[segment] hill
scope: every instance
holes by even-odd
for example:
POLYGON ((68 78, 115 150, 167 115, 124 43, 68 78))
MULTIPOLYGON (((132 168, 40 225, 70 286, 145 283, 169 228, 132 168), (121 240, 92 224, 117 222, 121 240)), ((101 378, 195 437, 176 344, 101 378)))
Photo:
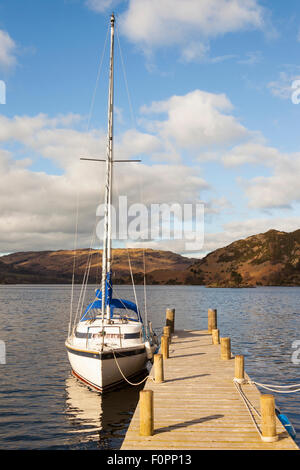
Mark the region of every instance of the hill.
POLYGON ((227 246, 216 250, 210 253, 204 258, 195 262, 188 270, 194 277, 198 279, 198 283, 216 287, 236 287, 266 285, 274 285, 293 286, 300 285, 300 230, 289 233, 273 230, 269 230, 268 232, 256 235, 234 242, 227 246))
MULTIPOLYGON (((146 249, 145 253, 142 249, 119 249, 113 250, 113 256, 112 269, 114 274, 113 282, 117 284, 131 284, 128 255, 129 256, 135 283, 141 285, 144 281, 144 254, 145 258, 147 284, 168 284, 205 285, 209 287, 239 287, 267 285, 295 286, 300 285, 300 229, 290 233, 273 230, 236 241, 225 247, 216 250, 201 259, 189 258, 167 251, 146 249)), ((70 283, 72 279, 74 256, 74 250, 59 250, 57 251, 36 251, 15 253, 0 257, 0 283, 70 283)), ((76 251, 75 262, 75 282, 81 284, 90 254, 90 264, 89 283, 99 283, 101 279, 101 262, 102 252, 98 250, 81 249, 76 251)))
MULTIPOLYGON (((152 284, 184 283, 187 276, 187 268, 197 259, 189 259, 169 251, 133 249, 114 249, 113 253, 112 268, 114 275, 113 282, 119 284, 126 284, 131 283, 129 264, 129 258, 136 285, 144 282, 144 259, 145 257, 146 277, 147 283, 152 284)), ((28 283, 70 283, 72 279, 74 260, 74 250, 59 250, 58 251, 20 252, 2 256, 0 264, 0 282, 5 283, 23 282, 28 283)), ((81 283, 90 257, 89 283, 99 283, 101 279, 102 259, 102 250, 79 249, 75 254, 75 283, 81 283)))

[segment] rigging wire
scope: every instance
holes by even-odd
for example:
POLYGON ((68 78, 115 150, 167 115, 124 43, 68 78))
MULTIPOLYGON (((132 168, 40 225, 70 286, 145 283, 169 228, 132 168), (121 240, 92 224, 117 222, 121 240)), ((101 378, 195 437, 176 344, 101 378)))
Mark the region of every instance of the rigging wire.
POLYGON ((90 123, 94 106, 95 102, 96 94, 99 82, 101 72, 107 43, 109 32, 109 27, 108 27, 105 41, 101 57, 98 68, 95 86, 94 89, 90 105, 89 115, 88 116, 86 132, 88 132, 90 125, 90 123))
MULTIPOLYGON (((76 224, 74 246, 73 272, 72 275, 71 298, 70 307, 69 333, 70 334, 71 330, 71 326, 73 313, 74 293, 75 270, 76 264, 77 247, 78 237, 78 224, 79 202, 79 191, 77 186, 76 197, 76 224)), ((104 44, 98 67, 95 85, 90 105, 89 111, 86 128, 86 138, 88 138, 88 133, 90 128, 90 124, 95 102, 96 94, 100 78, 105 53, 109 34, 109 28, 108 26, 104 44)), ((77 308, 75 319, 77 319, 79 302, 77 308)), ((83 283, 86 278, 86 273, 85 272, 83 283)), ((80 292, 79 303, 82 291, 80 292)))
MULTIPOLYGON (((130 94, 129 89, 126 71, 120 40, 118 32, 118 28, 116 28, 116 33, 119 49, 121 61, 122 69, 127 95, 131 116, 132 123, 135 130, 137 129, 136 119, 134 114, 132 102, 130 94)), ((147 329, 148 327, 148 320, 147 305, 146 282, 145 254, 144 245, 142 249, 143 253, 143 258, 144 292, 144 309, 145 323, 147 329)), ((139 180, 140 198, 141 203, 142 201, 142 196, 141 181, 139 180)), ((130 268, 131 269, 129 250, 127 249, 128 256, 130 268)))
MULTIPOLYGON (((138 302, 136 290, 134 280, 133 272, 131 262, 129 249, 128 249, 126 245, 125 249, 127 253, 129 268, 132 284, 134 297, 136 305, 141 315, 141 312, 139 308, 139 304, 138 302)), ((120 196, 119 185, 118 187, 117 177, 116 179, 114 175, 115 182, 114 180, 115 190, 119 197, 120 196)), ((114 294, 117 299, 118 297, 118 300, 122 300, 116 294, 116 288, 114 287, 114 294)), ((113 249, 112 251, 112 263, 114 259, 115 254, 113 249)), ((119 229, 120 231, 120 226, 119 229)))
POLYGON ((90 271, 92 259, 92 253, 93 249, 92 247, 94 243, 96 236, 96 223, 95 225, 92 238, 92 239, 89 250, 88 258, 86 266, 85 277, 85 282, 83 282, 83 291, 82 295, 80 308, 79 310, 82 314, 83 306, 83 305, 85 298, 87 287, 90 271))
POLYGON ((137 128, 135 116, 133 109, 132 102, 129 90, 128 82, 127 77, 126 70, 123 57, 120 41, 118 31, 118 27, 116 27, 116 32, 117 40, 119 48, 120 55, 122 68, 124 79, 127 95, 128 100, 130 109, 132 122, 135 129, 137 128))
POLYGON ((68 332, 68 336, 70 335, 71 331, 72 320, 73 312, 73 307, 74 291, 74 287, 76 258, 77 241, 78 233, 78 214, 79 210, 78 205, 79 207, 78 200, 78 192, 77 190, 76 197, 77 200, 76 205, 76 219, 75 226, 74 247, 73 265, 72 280, 71 295, 70 310, 70 314, 68 332))
POLYGON ((144 276, 144 300, 145 318, 146 331, 148 334, 148 320, 147 303, 146 285, 146 273, 145 256, 145 251, 143 248, 143 258, 144 276))
POLYGON ((134 295, 136 304, 139 311, 140 311, 137 298, 135 286, 134 281, 132 269, 131 264, 129 252, 128 248, 125 249, 127 249, 128 259, 129 264, 130 272, 133 288, 134 295))
POLYGON ((82 312, 83 304, 85 298, 86 288, 90 271, 91 259, 92 246, 94 242, 96 230, 96 223, 95 225, 91 239, 89 251, 87 260, 84 274, 80 292, 78 301, 77 306, 75 318, 74 317, 73 330, 74 330, 78 316, 79 312, 82 312))

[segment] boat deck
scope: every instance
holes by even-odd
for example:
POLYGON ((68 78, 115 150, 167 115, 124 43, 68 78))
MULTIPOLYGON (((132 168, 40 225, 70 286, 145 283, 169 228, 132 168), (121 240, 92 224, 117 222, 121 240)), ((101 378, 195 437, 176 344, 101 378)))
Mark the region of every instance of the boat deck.
MULTIPOLYGON (((277 432, 279 436, 278 441, 271 443, 263 442, 255 427, 248 411, 233 383, 234 371, 234 359, 223 361, 220 357, 220 345, 213 345, 211 335, 206 331, 188 331, 175 331, 170 346, 170 357, 164 361, 164 382, 158 385, 148 378, 144 389, 153 389, 154 397, 154 435, 149 437, 139 436, 139 404, 137 407, 122 445, 121 450, 149 450, 154 449, 177 450, 191 449, 202 450, 300 450, 297 445, 287 432, 278 419, 276 419, 277 432)), ((260 409, 260 393, 254 385, 247 384, 242 386, 244 392, 256 409, 260 409)))

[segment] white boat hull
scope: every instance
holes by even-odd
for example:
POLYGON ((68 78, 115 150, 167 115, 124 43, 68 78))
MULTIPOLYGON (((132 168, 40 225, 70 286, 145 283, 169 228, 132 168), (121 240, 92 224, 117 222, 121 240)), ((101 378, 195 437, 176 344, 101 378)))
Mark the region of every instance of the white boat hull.
POLYGON ((140 373, 146 368, 147 356, 145 346, 119 349, 114 353, 111 351, 103 351, 105 352, 81 350, 75 348, 66 343, 67 351, 73 374, 78 378, 91 387, 98 391, 103 392, 117 386, 122 383, 140 373))

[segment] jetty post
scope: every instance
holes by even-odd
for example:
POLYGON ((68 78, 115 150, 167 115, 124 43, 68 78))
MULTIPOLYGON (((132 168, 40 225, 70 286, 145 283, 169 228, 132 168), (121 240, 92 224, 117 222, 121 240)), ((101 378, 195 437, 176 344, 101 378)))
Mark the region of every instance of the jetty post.
POLYGON ((244 356, 242 355, 236 355, 235 358, 235 375, 234 380, 239 383, 242 384, 245 382, 244 373, 244 356))
POLYGON ((230 360, 231 358, 231 341, 229 337, 222 337, 224 338, 220 338, 221 350, 221 359, 224 360, 230 360))
POLYGON ((164 382, 164 376, 163 359, 163 355, 158 353, 154 355, 154 375, 155 383, 160 383, 164 382))
POLYGON ((166 326, 169 326, 171 331, 171 334, 174 334, 175 328, 175 308, 167 308, 166 311, 166 326))
POLYGON ((163 335, 161 338, 161 351, 163 356, 163 360, 168 359, 169 357, 169 341, 167 336, 163 335))
POLYGON ((140 407, 140 436, 152 436, 154 431, 154 423, 153 400, 153 390, 141 390, 140 393, 140 401, 139 399, 140 407))
POLYGON ((171 330, 170 326, 164 326, 163 329, 163 335, 166 336, 167 336, 169 344, 171 343, 171 330))
POLYGON ((261 414, 261 429, 262 433, 261 438, 264 442, 274 442, 278 440, 278 436, 276 430, 276 421, 275 404, 275 400, 273 395, 267 394, 261 394, 260 398, 261 414))
POLYGON ((217 309, 208 309, 208 332, 211 333, 213 329, 217 329, 217 309))
POLYGON ((220 344, 220 340, 219 329, 212 329, 212 344, 220 344))

